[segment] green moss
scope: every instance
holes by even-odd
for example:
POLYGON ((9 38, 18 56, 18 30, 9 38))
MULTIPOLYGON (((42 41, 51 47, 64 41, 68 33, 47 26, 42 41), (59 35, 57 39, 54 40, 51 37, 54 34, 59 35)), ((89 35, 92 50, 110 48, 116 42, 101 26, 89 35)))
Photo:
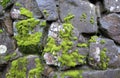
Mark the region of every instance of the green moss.
POLYGON ((86 43, 81 43, 77 44, 77 46, 83 48, 81 47, 86 48, 88 47, 88 44, 86 43))
POLYGON ((95 42, 96 42, 96 38, 97 40, 98 36, 92 36, 89 41, 90 43, 95 42))
POLYGON ((83 20, 85 23, 87 16, 87 14, 86 13, 82 13, 81 17, 80 15, 80 19, 81 23, 83 20))
POLYGON ((4 32, 2 31, 4 30, 0 29, 0 33, 4 32))
POLYGON ((0 6, 1 4, 5 9, 6 5, 11 1, 9 0, 1 0, 0 2, 0 6))
POLYGON ((106 54, 107 49, 106 48, 102 48, 104 49, 100 52, 100 64, 98 65, 100 69, 103 69, 104 70, 108 68, 109 59, 106 54))
POLYGON ((83 78, 82 75, 82 71, 80 70, 71 70, 67 71, 62 73, 64 74, 61 74, 61 77, 64 78, 68 77, 73 78, 83 78))
POLYGON ((41 26, 43 27, 47 25, 46 21, 45 20, 41 22, 40 25, 41 26))
POLYGON ((26 78, 26 74, 27 68, 26 69, 27 65, 27 60, 24 56, 24 58, 20 58, 16 60, 12 61, 11 66, 11 67, 7 73, 6 76, 6 78, 26 78))
POLYGON ((14 53, 6 55, 4 58, 7 62, 8 61, 16 56, 17 54, 15 51, 14 53))
POLYGON ((64 20, 66 23, 71 21, 70 20, 74 18, 75 16, 73 14, 69 13, 64 19, 64 20))
POLYGON ((16 2, 15 5, 21 7, 21 4, 18 2, 16 2))
POLYGON ((41 74, 43 70, 43 65, 42 67, 41 62, 39 58, 37 58, 35 59, 36 67, 30 70, 28 75, 29 77, 30 78, 35 78, 33 77, 40 78, 41 78, 41 74))
POLYGON ((66 53, 62 54, 63 55, 59 57, 58 60, 60 63, 61 61, 61 65, 64 66, 64 65, 67 66, 73 67, 77 65, 77 63, 84 64, 85 62, 84 63, 85 56, 82 55, 78 53, 77 49, 76 51, 73 52, 69 54, 70 53, 66 53))
POLYGON ((105 44, 105 40, 103 38, 100 42, 101 44, 105 44))
POLYGON ((28 34, 31 33, 32 33, 32 32, 36 25, 40 25, 39 24, 40 21, 33 18, 28 18, 30 19, 24 20, 17 22, 16 26, 18 34, 18 35, 15 36, 15 38, 17 41, 17 43, 21 51, 21 52, 28 53, 32 53, 37 52, 38 48, 38 45, 40 41, 40 39, 42 35, 42 33, 41 32, 37 32, 33 34, 28 34))
POLYGON ((20 14, 31 18, 33 17, 33 13, 28 10, 28 9, 22 7, 21 9, 20 7, 20 14))
POLYGON ((50 16, 49 15, 49 14, 45 8, 43 11, 43 12, 46 17, 50 16))
POLYGON ((93 15, 90 19, 90 23, 92 24, 96 23, 94 22, 94 18, 93 15))

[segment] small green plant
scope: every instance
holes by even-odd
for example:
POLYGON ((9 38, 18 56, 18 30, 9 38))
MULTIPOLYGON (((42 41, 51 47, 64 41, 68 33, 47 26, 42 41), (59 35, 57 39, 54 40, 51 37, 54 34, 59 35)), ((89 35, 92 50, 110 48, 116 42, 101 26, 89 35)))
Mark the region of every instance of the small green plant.
POLYGON ((88 47, 88 44, 86 43, 81 43, 77 44, 77 46, 83 48, 81 47, 86 48, 88 47))
POLYGON ((18 2, 16 2, 15 5, 21 7, 21 4, 18 2))
POLYGON ((105 44, 105 40, 103 38, 100 42, 101 44, 105 44))
POLYGON ((46 21, 45 20, 41 22, 40 25, 41 26, 43 27, 47 25, 46 21))
POLYGON ((86 21, 87 15, 86 13, 82 13, 82 16, 81 14, 80 18, 81 23, 82 21, 86 21))
POLYGON ((90 19, 90 23, 92 24, 96 23, 94 22, 94 18, 93 15, 90 19))
POLYGON ((45 8, 43 11, 43 12, 46 17, 50 16, 49 15, 49 14, 45 8))
POLYGON ((96 42, 96 41, 98 37, 99 36, 92 36, 89 41, 90 43, 95 42, 96 42))

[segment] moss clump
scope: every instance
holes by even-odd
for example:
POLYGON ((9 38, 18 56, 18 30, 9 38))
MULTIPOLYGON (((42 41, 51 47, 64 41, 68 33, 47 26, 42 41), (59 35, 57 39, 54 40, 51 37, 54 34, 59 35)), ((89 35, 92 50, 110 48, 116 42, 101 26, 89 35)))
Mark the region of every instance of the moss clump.
POLYGON ((40 37, 41 39, 42 33, 41 32, 37 32, 33 34, 29 34, 29 33, 33 33, 33 30, 37 24, 38 26, 40 21, 33 18, 28 18, 30 19, 24 20, 17 22, 16 26, 18 34, 18 35, 15 36, 15 38, 17 41, 17 43, 21 51, 21 52, 28 53, 33 53, 37 52, 39 47, 38 46, 38 45, 40 41, 40 37))
POLYGON ((47 18, 49 15, 49 14, 45 8, 43 11, 43 13, 47 18))
POLYGON ((71 22, 69 21, 75 17, 73 14, 69 13, 64 19, 64 22, 71 22))
POLYGON ((14 53, 6 55, 4 58, 7 62, 8 61, 16 56, 17 54, 15 51, 14 53))
POLYGON ((98 65, 100 69, 104 69, 103 70, 107 69, 109 61, 109 59, 106 54, 107 49, 106 48, 102 48, 104 49, 100 52, 100 64, 98 65))
POLYGON ((64 78, 68 77, 73 78, 83 78, 82 75, 82 71, 78 70, 72 70, 68 71, 62 73, 64 74, 61 74, 61 77, 64 78))
POLYGON ((0 1, 0 5, 2 5, 3 7, 7 7, 5 6, 11 1, 9 0, 2 0, 0 1))
POLYGON ((85 63, 85 59, 84 61, 85 58, 86 57, 78 53, 78 50, 73 51, 75 52, 70 53, 66 53, 59 57, 58 60, 59 61, 60 61, 62 66, 65 66, 63 65, 73 67, 77 65, 77 63, 80 64, 78 63, 83 64, 85 63))
POLYGON ((4 32, 2 31, 4 30, 0 29, 0 33, 4 32))
POLYGON ((39 58, 36 58, 35 61, 36 67, 30 70, 28 75, 29 77, 30 78, 35 78, 33 77, 40 78, 41 78, 41 74, 43 70, 43 65, 42 67, 41 62, 39 58))
POLYGON ((103 38, 100 42, 101 44, 105 44, 105 40, 103 38))
POLYGON ((89 41, 91 43, 96 42, 96 41, 98 37, 99 36, 92 36, 89 41))
POLYGON ((11 67, 6 75, 6 78, 26 78, 26 74, 27 68, 26 69, 27 65, 27 59, 25 58, 20 58, 19 59, 12 61, 11 66, 11 67))
POLYGON ((87 15, 86 13, 82 13, 82 16, 81 14, 80 18, 81 23, 82 21, 86 21, 87 15))
POLYGON ((40 26, 45 27, 47 24, 45 20, 41 22, 40 25, 40 26))
POLYGON ((94 22, 94 18, 93 15, 90 19, 90 23, 92 24, 96 23, 94 22))
POLYGON ((88 44, 86 43, 81 43, 77 44, 77 46, 83 48, 87 48, 88 46, 88 44))
POLYGON ((16 2, 15 5, 21 7, 21 4, 18 2, 16 2))
POLYGON ((21 9, 20 7, 20 14, 31 18, 33 17, 33 13, 28 10, 28 9, 22 7, 21 9))

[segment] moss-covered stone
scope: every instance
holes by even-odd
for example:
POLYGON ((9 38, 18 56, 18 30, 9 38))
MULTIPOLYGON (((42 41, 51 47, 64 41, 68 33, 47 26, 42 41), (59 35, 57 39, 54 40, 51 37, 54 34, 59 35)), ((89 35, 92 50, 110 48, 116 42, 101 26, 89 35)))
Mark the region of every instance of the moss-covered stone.
POLYGON ((37 78, 41 78, 41 74, 44 68, 43 67, 39 58, 36 58, 35 61, 36 67, 30 70, 28 76, 29 78, 33 78, 36 77, 37 78))
POLYGON ((27 59, 25 58, 19 58, 19 59, 12 61, 11 66, 9 70, 6 75, 6 78, 26 78, 26 74, 27 68, 26 69, 27 63, 27 59))
POLYGON ((5 60, 8 61, 16 56, 18 54, 15 52, 11 53, 13 54, 9 54, 4 57, 5 60))
POLYGON ((3 7, 7 7, 5 6, 11 1, 9 0, 2 0, 0 1, 0 5, 2 5, 3 7))
POLYGON ((30 19, 24 20, 17 22, 16 26, 18 34, 18 35, 15 36, 15 38, 17 41, 17 43, 19 47, 21 52, 26 53, 36 53, 38 51, 39 47, 38 44, 39 46, 40 39, 42 35, 42 34, 43 33, 39 32, 33 33, 35 31, 32 30, 34 29, 37 24, 38 26, 40 21, 33 18, 28 18, 30 19), (32 33, 34 34, 28 34, 31 33, 32 33))

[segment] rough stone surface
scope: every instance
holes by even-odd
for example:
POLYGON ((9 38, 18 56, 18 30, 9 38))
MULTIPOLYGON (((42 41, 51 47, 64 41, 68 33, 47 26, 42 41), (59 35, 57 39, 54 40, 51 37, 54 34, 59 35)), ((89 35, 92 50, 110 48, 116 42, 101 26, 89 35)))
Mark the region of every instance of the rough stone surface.
POLYGON ((54 0, 36 0, 37 3, 40 10, 44 16, 44 18, 48 21, 54 21, 58 19, 58 16, 56 4, 54 0), (52 5, 51 6, 51 4, 52 4, 52 5))
POLYGON ((104 0, 104 4, 106 9, 111 12, 120 12, 120 0, 113 0, 115 1, 111 0, 104 0))
POLYGON ((103 30, 103 33, 112 39, 119 44, 120 44, 120 35, 119 37, 120 33, 120 15, 113 13, 114 14, 110 14, 100 19, 101 29, 102 32, 103 30))
POLYGON ((115 44, 112 40, 108 39, 101 38, 97 38, 95 43, 90 43, 90 48, 89 59, 90 63, 89 61, 90 65, 91 65, 96 68, 97 66, 98 68, 98 65, 101 61, 102 56, 100 56, 100 53, 104 50, 102 49, 106 49, 106 53, 105 51, 107 57, 109 58, 108 67, 112 68, 116 68, 120 66, 119 60, 120 61, 118 50, 117 46, 115 44), (90 58, 93 58, 93 60, 90 60, 90 58), (104 41, 104 43, 101 42, 104 41), (94 63, 93 61, 94 59, 94 63))
POLYGON ((98 29, 97 24, 96 16, 97 18, 95 9, 96 7, 92 4, 90 3, 85 1, 73 0, 60 0, 60 17, 63 22, 64 20, 64 18, 69 14, 73 14, 75 16, 72 21, 72 23, 76 29, 79 29, 77 30, 81 33, 93 33, 97 32, 97 27, 98 29))

